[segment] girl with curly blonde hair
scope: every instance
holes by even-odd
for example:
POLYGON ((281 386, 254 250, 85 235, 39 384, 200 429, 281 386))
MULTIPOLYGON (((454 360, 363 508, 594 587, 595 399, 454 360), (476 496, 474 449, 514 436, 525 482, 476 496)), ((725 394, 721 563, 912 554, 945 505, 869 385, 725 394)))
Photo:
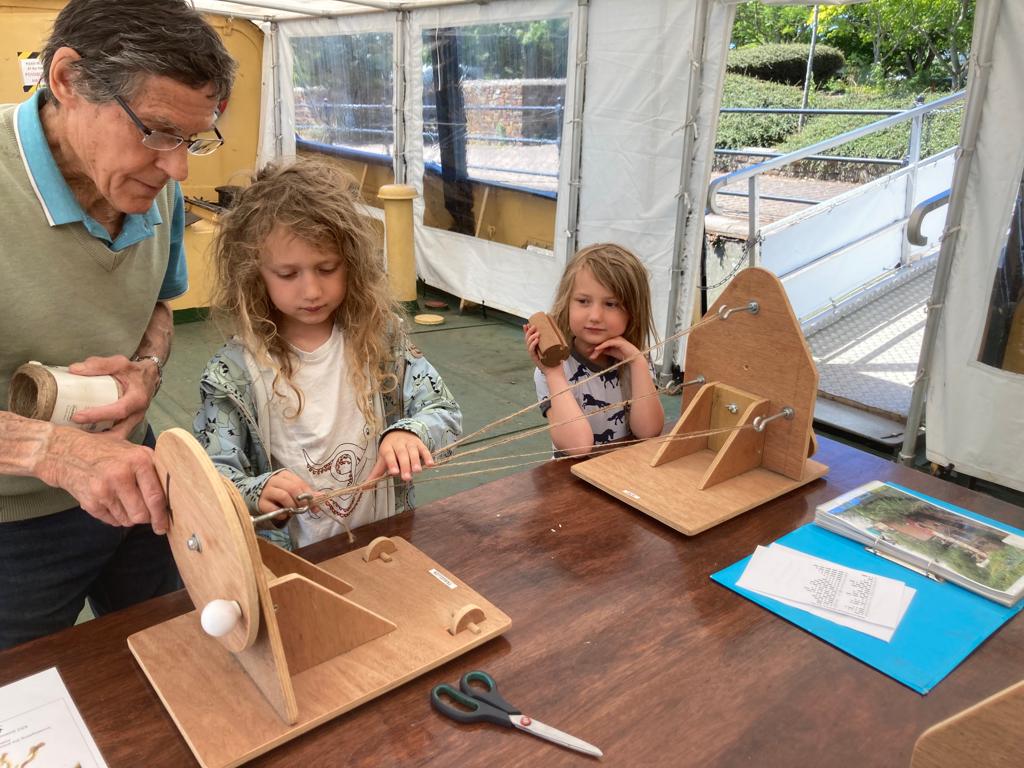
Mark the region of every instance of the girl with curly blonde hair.
MULTIPOLYGON (((403 334, 400 308, 391 296, 377 234, 372 221, 359 210, 351 179, 327 163, 304 159, 290 166, 268 165, 222 218, 214 249, 215 287, 210 301, 215 320, 233 337, 210 361, 200 383, 203 404, 193 429, 220 471, 236 484, 254 515, 302 505, 299 496, 356 485, 388 475, 410 481, 413 474, 433 464, 432 455, 461 434, 461 411, 439 375, 403 334)), ((390 479, 373 490, 333 498, 306 514, 291 517, 286 530, 274 528, 264 534, 285 546, 300 546, 389 515, 405 505, 406 486, 395 486, 390 479)))

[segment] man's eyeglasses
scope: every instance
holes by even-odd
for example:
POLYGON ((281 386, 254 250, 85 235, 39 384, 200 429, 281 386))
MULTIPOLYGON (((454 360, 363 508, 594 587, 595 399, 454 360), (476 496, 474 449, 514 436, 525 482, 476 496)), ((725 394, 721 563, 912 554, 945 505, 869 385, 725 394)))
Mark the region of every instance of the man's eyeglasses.
POLYGON ((114 99, 126 113, 143 134, 142 144, 151 149, 162 151, 168 151, 176 149, 184 143, 189 154, 199 156, 211 154, 223 145, 224 139, 214 124, 213 131, 217 138, 197 138, 189 140, 174 134, 149 129, 132 110, 121 96, 115 96, 114 99))

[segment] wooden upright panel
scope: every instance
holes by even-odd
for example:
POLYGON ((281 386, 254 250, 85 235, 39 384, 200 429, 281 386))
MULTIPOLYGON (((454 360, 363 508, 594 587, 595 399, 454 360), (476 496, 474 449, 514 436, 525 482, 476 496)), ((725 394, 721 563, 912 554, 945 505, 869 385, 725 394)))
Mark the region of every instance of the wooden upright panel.
POLYGON ((722 382, 770 401, 769 414, 777 413, 788 405, 796 411, 792 420, 778 419, 767 429, 762 467, 797 480, 801 478, 812 422, 817 390, 818 376, 811 353, 779 279, 762 268, 747 268, 737 276, 708 311, 706 317, 715 317, 721 307, 742 308, 754 300, 760 305, 757 314, 739 310, 722 321, 712 321, 696 329, 689 335, 684 370, 688 380, 701 375, 709 382, 722 382))
POLYGON ((1024 682, 1023 680, 931 727, 919 737, 914 747, 910 768, 1018 768, 1024 764, 1024 682))

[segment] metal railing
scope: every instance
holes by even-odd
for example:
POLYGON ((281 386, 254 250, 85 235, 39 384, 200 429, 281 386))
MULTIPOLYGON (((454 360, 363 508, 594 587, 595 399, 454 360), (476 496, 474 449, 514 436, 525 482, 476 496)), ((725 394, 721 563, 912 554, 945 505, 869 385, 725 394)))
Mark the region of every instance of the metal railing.
MULTIPOLYGON (((333 114, 364 115, 373 111, 391 111, 390 105, 380 104, 334 103, 329 102, 307 103, 302 104, 312 116, 323 116, 323 123, 302 123, 297 125, 297 130, 316 128, 340 134, 346 133, 379 135, 390 139, 393 135, 393 128, 389 123, 371 119, 358 119, 350 124, 340 124, 328 116, 333 114)), ((466 134, 467 140, 526 145, 560 145, 562 137, 562 127, 564 115, 564 107, 560 101, 549 105, 464 105, 464 110, 468 112, 503 112, 534 113, 553 118, 551 122, 555 129, 555 135, 549 138, 541 138, 526 136, 511 136, 499 134, 466 134)), ((430 130, 428 126, 436 126, 436 118, 424 118, 424 137, 436 141, 438 134, 436 129, 430 130)), ((423 104, 424 114, 437 109, 435 104, 423 104)))
POLYGON ((923 219, 931 212, 948 204, 951 190, 948 189, 922 201, 914 208, 908 219, 906 238, 912 244, 918 246, 927 245, 928 239, 922 232, 923 219))
MULTIPOLYGON (((854 140, 911 121, 911 131, 909 149, 906 165, 911 168, 911 176, 908 182, 904 218, 908 217, 912 210, 917 168, 921 161, 920 152, 924 116, 964 98, 966 91, 959 91, 926 104, 885 116, 879 120, 797 150, 771 158, 749 167, 737 170, 716 179, 708 187, 707 208, 714 213, 721 214, 717 199, 724 187, 746 181, 748 187, 746 195, 749 199, 748 210, 748 237, 746 245, 748 264, 755 267, 759 259, 758 249, 760 237, 759 202, 761 198, 759 183, 760 176, 767 172, 779 169, 798 161, 815 158, 824 152, 854 140)), ((794 112, 815 112, 815 110, 788 110, 794 112)), ((754 108, 726 108, 745 111, 754 108)), ((889 113, 889 110, 879 110, 877 113, 889 113)), ((904 240, 904 247, 909 249, 909 243, 904 240)), ((864 113, 876 113, 872 110, 864 110, 864 113)))
MULTIPOLYGON (((300 138, 307 139, 314 133, 320 133, 328 144, 341 147, 350 144, 358 145, 376 138, 379 144, 388 147, 394 140, 394 130, 390 124, 375 117, 373 112, 380 112, 382 118, 390 119, 391 104, 340 103, 324 102, 306 102, 302 104, 309 116, 323 121, 296 123, 296 132, 300 138), (348 119, 350 124, 338 124, 338 114, 348 119)), ((532 105, 503 105, 471 104, 463 105, 466 112, 518 112, 525 115, 537 115, 548 120, 555 133, 551 138, 539 138, 531 136, 511 136, 498 133, 486 134, 466 132, 466 141, 516 146, 561 145, 564 116, 564 106, 559 99, 554 104, 532 105)), ((527 177, 558 178, 558 172, 513 166, 505 167, 469 163, 467 170, 498 172, 527 177)), ((436 144, 439 137, 435 118, 426 117, 432 111, 436 112, 436 104, 423 104, 424 116, 423 136, 426 144, 436 144)), ((488 179, 478 178, 470 172, 470 178, 484 181, 488 179)))

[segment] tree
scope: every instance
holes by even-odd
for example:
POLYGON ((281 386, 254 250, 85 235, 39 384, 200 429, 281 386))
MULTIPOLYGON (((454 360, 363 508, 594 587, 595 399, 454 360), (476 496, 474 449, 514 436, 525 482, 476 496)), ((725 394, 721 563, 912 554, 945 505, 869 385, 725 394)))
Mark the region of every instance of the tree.
POLYGON ((738 7, 733 29, 733 43, 738 47, 755 44, 804 42, 810 43, 810 8, 805 6, 766 6, 758 2, 748 2, 738 7))
POLYGON ((821 7, 819 36, 843 50, 851 61, 863 60, 868 52, 875 76, 879 77, 912 79, 928 86, 936 76, 947 80, 953 89, 962 88, 966 80, 966 61, 969 50, 974 16, 974 0, 873 0, 862 4, 821 7))

